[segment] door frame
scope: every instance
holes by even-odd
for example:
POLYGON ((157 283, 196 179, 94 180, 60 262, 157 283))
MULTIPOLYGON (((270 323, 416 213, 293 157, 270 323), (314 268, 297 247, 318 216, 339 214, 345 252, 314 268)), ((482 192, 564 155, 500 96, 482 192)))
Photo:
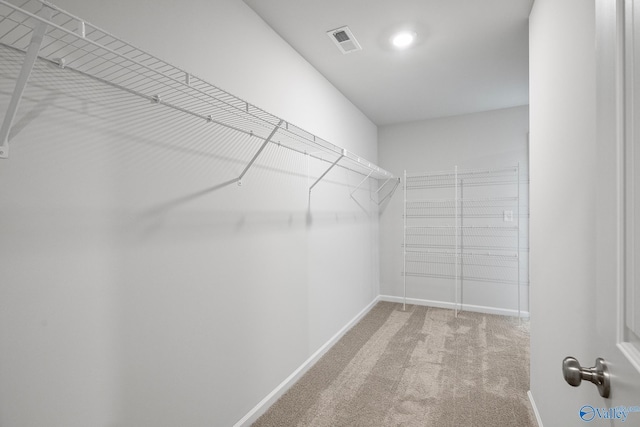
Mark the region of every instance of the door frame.
MULTIPOLYGON (((615 189, 614 193, 616 210, 615 239, 616 263, 615 267, 616 317, 616 347, 639 373, 640 371, 640 352, 634 344, 625 341, 627 278, 626 264, 627 248, 627 193, 626 176, 628 169, 626 153, 628 140, 633 136, 633 130, 630 125, 630 116, 633 112, 633 104, 629 98, 627 89, 634 83, 628 80, 629 75, 633 75, 633 63, 628 62, 634 48, 630 45, 628 31, 631 24, 627 9, 633 0, 596 0, 597 91, 598 101, 597 121, 598 129, 597 133, 599 157, 607 156, 600 150, 608 150, 610 146, 606 141, 611 140, 615 141, 615 189)), ((598 276, 599 284, 607 280, 611 280, 611 275, 598 276)), ((598 194, 603 194, 604 190, 600 190, 598 194)), ((599 202, 599 206, 606 205, 599 202)))

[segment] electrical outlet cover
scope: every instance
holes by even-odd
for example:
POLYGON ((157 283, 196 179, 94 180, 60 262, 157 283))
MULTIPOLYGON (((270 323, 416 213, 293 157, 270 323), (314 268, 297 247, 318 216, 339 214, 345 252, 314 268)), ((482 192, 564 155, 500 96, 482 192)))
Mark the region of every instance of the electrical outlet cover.
POLYGON ((513 220, 513 211, 509 211, 505 210, 503 213, 503 220, 506 222, 512 222, 513 220))

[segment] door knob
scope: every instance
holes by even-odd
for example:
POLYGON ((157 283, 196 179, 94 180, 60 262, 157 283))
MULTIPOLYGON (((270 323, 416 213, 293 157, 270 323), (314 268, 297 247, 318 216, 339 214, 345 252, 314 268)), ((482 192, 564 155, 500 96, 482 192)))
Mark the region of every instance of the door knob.
POLYGON ((577 359, 570 357, 566 357, 563 361, 563 375, 566 382, 572 386, 576 387, 580 385, 583 379, 591 382, 597 386, 600 395, 605 398, 608 398, 610 394, 610 377, 606 363, 603 358, 596 358, 595 367, 585 368, 581 367, 577 359))

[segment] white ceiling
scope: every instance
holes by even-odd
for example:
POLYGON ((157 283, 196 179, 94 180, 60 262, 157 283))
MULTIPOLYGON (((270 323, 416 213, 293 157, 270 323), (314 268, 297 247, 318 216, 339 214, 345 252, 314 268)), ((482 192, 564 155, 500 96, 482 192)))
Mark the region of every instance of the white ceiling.
POLYGON ((244 0, 259 16, 375 123, 383 125, 511 107, 528 104, 528 16, 534 0, 244 0), (325 32, 345 25, 349 26, 364 50, 343 55, 325 32), (418 42, 414 47, 403 51, 394 50, 389 41, 391 34, 405 27, 418 33, 418 42))

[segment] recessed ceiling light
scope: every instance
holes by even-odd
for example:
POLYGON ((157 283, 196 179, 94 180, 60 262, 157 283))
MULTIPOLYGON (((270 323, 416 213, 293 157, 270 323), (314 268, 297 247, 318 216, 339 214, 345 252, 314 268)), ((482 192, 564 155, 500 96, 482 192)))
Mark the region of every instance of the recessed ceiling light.
POLYGON ((402 49, 409 47, 413 44, 416 38, 416 32, 403 31, 393 36, 391 40, 393 45, 397 48, 402 49))

